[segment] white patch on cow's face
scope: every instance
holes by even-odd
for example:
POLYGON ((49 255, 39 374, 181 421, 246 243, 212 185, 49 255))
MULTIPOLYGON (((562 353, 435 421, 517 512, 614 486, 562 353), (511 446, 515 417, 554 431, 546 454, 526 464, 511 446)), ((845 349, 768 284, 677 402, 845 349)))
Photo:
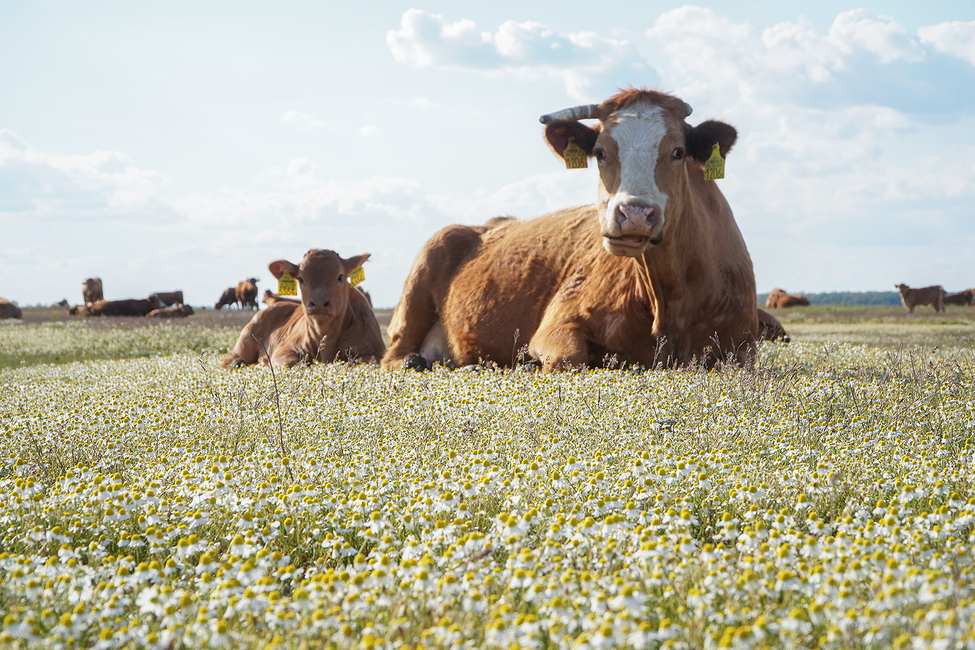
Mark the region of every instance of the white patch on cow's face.
POLYGON ((659 243, 662 234, 667 196, 657 187, 656 170, 660 145, 667 133, 663 109, 651 104, 639 103, 620 110, 607 123, 604 135, 613 139, 618 156, 608 156, 600 165, 602 181, 600 192, 600 224, 606 250, 617 255, 641 255, 650 244, 659 243), (619 180, 614 192, 606 186, 609 178, 619 180))

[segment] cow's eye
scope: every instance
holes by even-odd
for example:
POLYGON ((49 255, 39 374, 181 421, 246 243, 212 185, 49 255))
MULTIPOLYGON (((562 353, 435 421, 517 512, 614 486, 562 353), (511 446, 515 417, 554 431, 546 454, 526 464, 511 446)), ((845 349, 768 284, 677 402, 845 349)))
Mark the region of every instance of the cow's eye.
POLYGON ((683 159, 685 155, 685 150, 681 147, 676 147, 672 154, 672 160, 679 160, 683 159))
POLYGON ((594 150, 593 154, 597 161, 602 162, 605 158, 606 154, 605 154, 604 150, 598 148, 594 150))
POLYGON ((294 279, 296 279, 298 283, 303 284, 304 282, 304 280, 299 276, 294 279))
POLYGON ((342 274, 341 273, 338 277, 338 282, 342 282, 345 278, 346 277, 342 274))

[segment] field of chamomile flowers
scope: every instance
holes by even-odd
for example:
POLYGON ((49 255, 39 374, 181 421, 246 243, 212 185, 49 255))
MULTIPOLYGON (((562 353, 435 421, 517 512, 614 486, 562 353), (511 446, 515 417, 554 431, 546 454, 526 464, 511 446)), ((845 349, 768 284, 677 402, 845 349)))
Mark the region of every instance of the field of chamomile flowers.
POLYGON ((224 371, 216 362, 238 332, 231 326, 187 333, 176 324, 129 330, 84 323, 0 326, 0 342, 6 350, 62 349, 60 362, 30 354, 0 371, 0 646, 42 648, 562 648, 975 648, 975 362, 970 344, 938 349, 803 341, 765 345, 754 370, 613 370, 544 374, 521 370, 386 372, 373 365, 312 365, 273 373, 266 367, 224 371))

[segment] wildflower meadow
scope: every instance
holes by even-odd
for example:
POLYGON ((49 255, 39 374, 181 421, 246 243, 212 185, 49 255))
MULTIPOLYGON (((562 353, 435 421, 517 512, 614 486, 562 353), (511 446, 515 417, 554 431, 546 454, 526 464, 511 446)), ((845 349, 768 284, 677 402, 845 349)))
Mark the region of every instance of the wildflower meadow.
MULTIPOLYGON (((602 370, 542 374, 528 370, 383 371, 374 365, 317 364, 285 370, 218 368, 219 347, 231 344, 235 332, 218 331, 194 349, 143 357, 26 364, 0 370, 0 645, 5 647, 186 648, 975 648, 975 535, 975 364, 969 346, 939 350, 796 341, 764 345, 754 369, 602 370)), ((58 337, 55 325, 0 327, 9 344, 31 347, 32 337, 58 337)))

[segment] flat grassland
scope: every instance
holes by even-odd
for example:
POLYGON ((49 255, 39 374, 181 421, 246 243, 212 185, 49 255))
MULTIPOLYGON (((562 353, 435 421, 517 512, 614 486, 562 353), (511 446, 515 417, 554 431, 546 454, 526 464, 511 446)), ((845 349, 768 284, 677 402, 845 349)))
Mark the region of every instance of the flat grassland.
POLYGON ((0 323, 0 609, 4 614, 0 645, 16 647, 547 648, 870 648, 975 647, 975 487, 975 393, 972 309, 907 316, 902 308, 812 308, 776 311, 793 341, 764 345, 753 369, 609 370, 548 374, 519 370, 388 372, 371 365, 319 364, 272 372, 264 366, 225 372, 217 363, 251 313, 205 312, 184 320, 153 325, 138 319, 70 320, 55 310, 25 310, 26 323, 0 323))

